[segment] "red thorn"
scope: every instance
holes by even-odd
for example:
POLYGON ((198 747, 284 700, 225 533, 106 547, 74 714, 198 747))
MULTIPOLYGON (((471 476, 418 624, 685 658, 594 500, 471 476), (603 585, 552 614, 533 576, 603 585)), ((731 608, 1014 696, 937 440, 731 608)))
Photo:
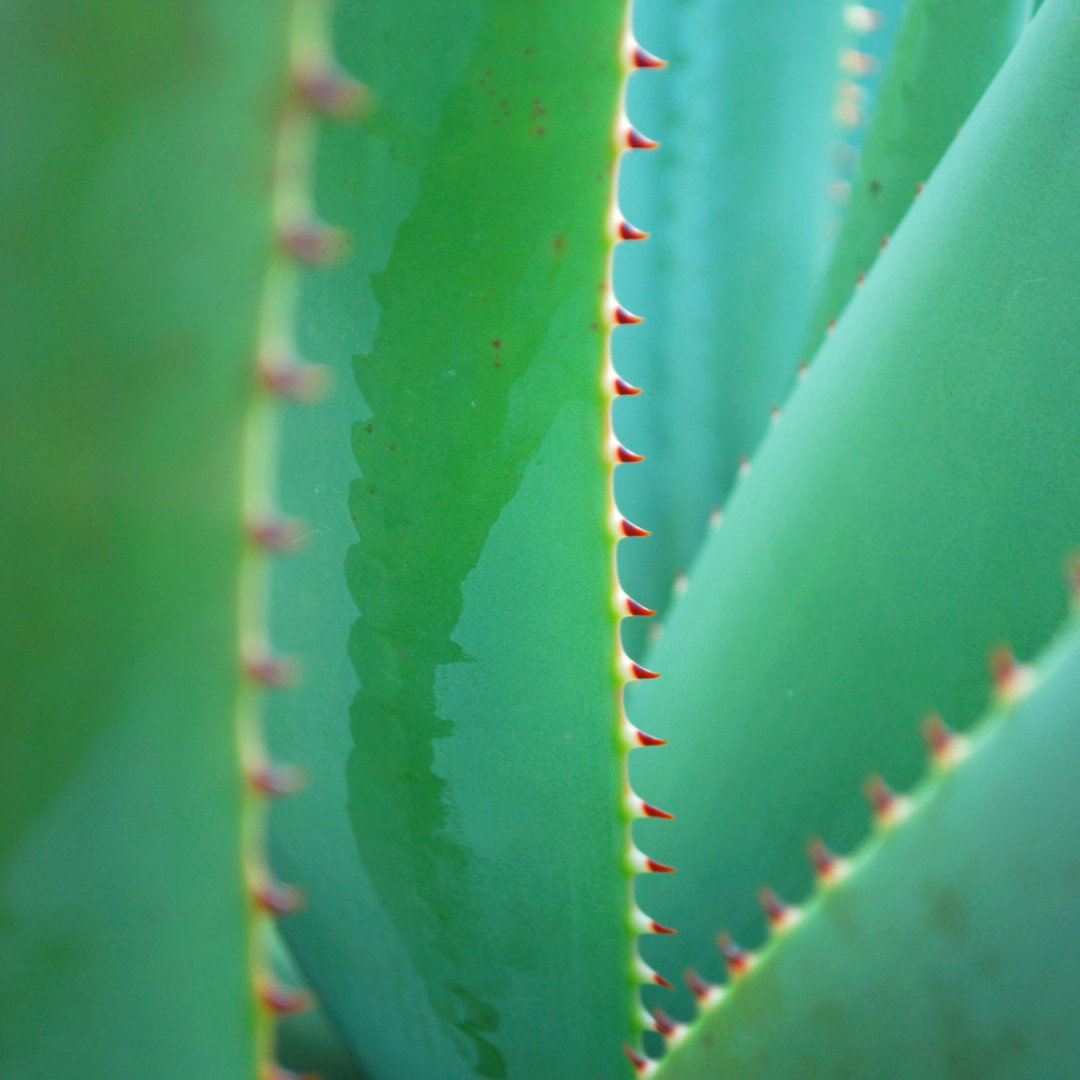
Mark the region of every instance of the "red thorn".
POLYGON ((898 796, 885 782, 881 776, 875 775, 867 780, 864 786, 864 792, 874 812, 875 818, 879 820, 889 819, 897 808, 898 802, 898 796))
POLYGON ((292 914, 302 909, 306 900, 301 890, 294 886, 269 879, 254 888, 253 893, 255 900, 262 909, 273 915, 283 915, 292 914))
POLYGON ((323 1080, 319 1074, 311 1073, 300 1074, 287 1069, 277 1063, 271 1062, 261 1070, 261 1080, 323 1080))
POLYGON ((630 667, 635 678, 642 680, 660 678, 659 673, 652 671, 631 660, 630 667))
POLYGON ((880 250, 885 250, 890 242, 890 236, 887 232, 882 238, 880 246, 880 250))
POLYGON ((1080 602, 1080 552, 1074 552, 1065 560, 1064 571, 1066 581, 1073 603, 1080 602))
POLYGON ((737 945, 727 932, 718 936, 717 943, 719 948, 725 958, 729 974, 733 978, 739 977, 746 973, 752 965, 754 960, 753 954, 737 945))
POLYGON ((614 310, 614 317, 616 324, 623 325, 635 325, 643 322, 644 318, 635 314, 617 303, 614 310))
POLYGON ((929 715, 924 719, 921 730, 924 740, 933 759, 941 761, 948 760, 956 748, 959 738, 953 730, 946 725, 940 715, 934 713, 929 715))
POLYGON ((991 652, 989 659, 989 669, 994 689, 999 693, 1007 691, 1020 666, 1009 646, 1005 645, 1000 645, 991 652))
POLYGON ((674 989, 673 985, 665 978, 656 972, 653 972, 651 978, 652 982, 659 986, 672 990, 674 989))
POLYGON ((324 396, 329 386, 329 373, 326 366, 288 359, 267 358, 258 365, 258 377, 264 389, 287 399, 307 403, 315 402, 324 396))
POLYGON ((916 186, 915 193, 916 197, 920 195, 923 191, 925 187, 925 181, 919 181, 916 186))
POLYGON ((295 766, 265 764, 250 770, 247 775, 249 783, 259 792, 268 796, 285 796, 295 794, 306 786, 306 779, 302 771, 295 766))
POLYGON ((653 859, 646 857, 645 864, 649 872, 658 873, 669 873, 674 872, 675 868, 659 862, 653 859))
POLYGON ((650 735, 639 729, 635 729, 636 738, 639 744, 644 747, 662 746, 666 744, 667 740, 650 735))
POLYGON ((655 1027, 657 1032, 665 1037, 669 1037, 675 1033, 678 1028, 678 1024, 659 1007, 654 1007, 652 1011, 655 1027))
POLYGON ((642 811, 645 816, 658 818, 668 820, 674 820, 674 815, 660 809, 653 805, 642 800, 641 805, 642 811))
POLYGON ((301 522, 297 519, 269 515, 263 518, 250 521, 247 526, 248 535, 254 543, 270 551, 278 553, 290 553, 296 550, 300 543, 301 522))
POLYGON ((312 996, 305 991, 285 987, 269 981, 264 981, 259 984, 258 993, 260 998, 269 1010, 280 1015, 289 1015, 309 1011, 313 1006, 312 996))
POLYGON ((655 610, 649 608, 628 596, 626 599, 626 606, 630 615, 647 617, 655 615, 655 610))
POLYGON ((652 919, 650 923, 651 928, 654 933, 666 935, 673 935, 678 932, 674 929, 663 925, 652 919))
POLYGON ((634 149, 652 149, 658 147, 660 143, 645 136, 632 127, 629 126, 626 137, 626 143, 629 148, 634 149))
POLYGON ((299 677, 299 671, 297 663, 288 657, 277 657, 269 655, 247 657, 244 661, 243 667, 251 679, 269 688, 287 688, 295 685, 299 677))
POLYGON ((348 119, 356 117, 363 111, 369 100, 369 90, 364 84, 353 78, 329 58, 322 61, 311 64, 295 73, 294 80, 297 92, 313 106, 325 114, 336 119, 348 119))
POLYGON ((630 451, 625 447, 620 444, 617 448, 616 455, 619 461, 623 463, 637 463, 645 460, 644 456, 630 451))
POLYGON ((648 531, 634 524, 627 519, 623 518, 621 522, 621 526, 624 536, 629 537, 646 537, 652 534, 648 531))
POLYGON ((807 853, 818 877, 824 881, 830 880, 836 872, 840 865, 840 859, 833 852, 828 849, 820 838, 814 838, 809 841, 807 848, 807 853))
POLYGON ((835 330, 837 323, 836 317, 830 317, 827 324, 827 332, 831 333, 835 330))
POLYGON ((629 241, 636 240, 642 240, 648 238, 650 234, 631 225, 626 220, 622 220, 619 227, 619 235, 621 239, 629 241))
POLYGON ((341 261, 347 251, 348 241, 345 233, 341 230, 311 219, 281 230, 281 242, 290 253, 299 261, 307 265, 324 267, 334 265, 341 261))
POLYGON ((766 914, 770 924, 775 927, 783 925, 787 921, 792 909, 770 888, 766 887, 761 889, 758 895, 759 902, 766 914))
POLYGON ((615 393, 620 396, 632 396, 641 393, 641 388, 632 385, 619 377, 616 377, 614 383, 615 393))
POLYGON ((666 67, 668 62, 660 58, 649 52, 639 45, 634 48, 633 59, 633 65, 637 68, 650 68, 654 69, 666 67))
POLYGON ((637 1074, 642 1075, 648 1070, 651 1063, 649 1059, 645 1057, 628 1044, 624 1044, 624 1052, 637 1074))
POLYGON ((684 979, 692 994, 699 1002, 704 1001, 712 994, 713 987, 702 979, 693 969, 688 969, 684 975, 684 979))
POLYGON ((864 284, 865 280, 865 274, 863 271, 859 271, 856 276, 856 288, 860 287, 864 284))

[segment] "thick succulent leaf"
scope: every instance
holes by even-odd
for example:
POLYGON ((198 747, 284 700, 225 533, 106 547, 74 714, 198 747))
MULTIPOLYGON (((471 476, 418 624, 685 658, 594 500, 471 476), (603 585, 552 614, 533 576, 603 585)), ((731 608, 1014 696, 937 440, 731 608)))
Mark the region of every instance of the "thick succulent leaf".
POLYGON ((0 327, 5 345, 0 371, 0 687, 4 716, 0 736, 0 1077, 9 1078, 215 1077, 248 1080, 254 1074, 256 1020, 250 959, 251 909, 240 864, 243 790, 234 714, 238 687, 237 582, 242 553, 241 472, 243 419, 251 402, 260 295, 271 249, 271 173, 274 132, 286 89, 287 5, 246 2, 167 4, 114 0, 99 4, 4 4, 0 19, 0 327))
POLYGON ((276 867, 308 892, 308 908, 282 928, 300 965, 365 1070, 373 1077, 617 1077, 627 1070, 619 1048, 635 1029, 637 975, 632 917, 625 759, 610 489, 614 452, 607 439, 613 380, 607 367, 611 195, 619 149, 616 126, 627 63, 622 2, 519 4, 341 3, 336 37, 344 64, 369 82, 378 105, 365 126, 329 135, 320 162, 321 207, 354 236, 354 258, 304 297, 301 343, 309 357, 334 367, 339 392, 323 409, 294 414, 283 430, 283 503, 309 520, 308 550, 277 574, 277 639, 305 658, 306 684, 280 701, 272 734, 279 750, 311 771, 311 790, 282 807, 273 825, 276 867))
POLYGON ((795 896, 805 892, 808 875, 801 850, 811 828, 842 848, 855 842, 865 822, 847 794, 872 769, 882 768, 899 784, 911 783, 919 764, 908 733, 913 720, 932 707, 961 727, 975 718, 982 700, 984 654, 1002 637, 1029 656, 1046 641, 1063 612, 1058 583, 1062 558, 1080 538, 1080 369, 1074 359, 1080 332, 1077 195, 1080 4, 1057 0, 1042 7, 826 345, 704 550, 693 579, 655 651, 662 680, 636 689, 630 715, 671 742, 630 770, 635 787, 679 815, 666 831, 638 828, 649 853, 679 868, 666 890, 642 880, 637 891, 651 914, 681 931, 666 952, 645 952, 668 975, 692 963, 718 975, 710 939, 719 925, 751 936, 758 924, 753 896, 763 883, 795 896))
MULTIPOLYGON (((647 458, 639 469, 621 471, 615 488, 620 506, 653 535, 620 551, 620 571, 627 591, 663 615, 676 576, 687 571, 707 531, 710 512, 725 501, 742 456, 752 454, 769 424, 771 406, 784 400, 795 378, 799 350, 827 249, 828 193, 838 129, 832 118, 840 48, 853 37, 843 21, 841 0, 790 3, 785 0, 702 0, 690 4, 666 0, 642 0, 634 6, 637 35, 670 63, 667 70, 631 84, 629 116, 664 143, 655 154, 628 161, 620 180, 620 204, 630 220, 652 234, 645 244, 625 245, 616 256, 616 277, 621 298, 647 320, 635 333, 615 335, 615 365, 646 392, 618 405, 615 425, 626 444, 647 458)), ((629 653, 641 656, 645 623, 624 627, 629 653)))
POLYGON ((783 932, 670 1053, 654 1080, 805 1080, 809 1077, 879 1077, 891 1080, 957 1080, 968 1077, 1050 1080, 1072 1075, 1080 1048, 1080 1022, 1074 1005, 1080 992, 1080 926, 1075 915, 1080 865, 1080 627, 1074 626, 1038 666, 1039 686, 1018 705, 997 710, 980 727, 965 758, 931 776, 915 795, 906 818, 881 830, 842 880, 824 890, 797 924, 783 932))
POLYGON ((818 296, 804 351, 807 358, 819 347, 830 321, 837 318, 855 291, 858 277, 869 271, 886 237, 892 234, 916 196, 919 185, 925 182, 1005 59, 1030 17, 1030 0, 910 0, 875 107, 873 122, 863 145, 842 227, 818 296))

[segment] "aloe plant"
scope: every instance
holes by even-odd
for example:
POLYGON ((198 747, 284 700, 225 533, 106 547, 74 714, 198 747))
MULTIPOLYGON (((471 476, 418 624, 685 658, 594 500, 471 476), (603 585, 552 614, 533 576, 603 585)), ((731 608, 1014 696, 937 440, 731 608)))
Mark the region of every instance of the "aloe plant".
POLYGON ((1 532, 0 1077, 286 1078, 319 1067, 328 1080, 748 1077, 1065 1077, 1075 1061, 1075 740, 1080 638, 1060 576, 1080 542, 1076 179, 1080 1, 911 0, 887 17, 831 0, 802 4, 652 0, 632 17, 621 0, 445 5, 426 0, 321 3, 63 4, 0 4, 5 112, 0 129, 0 322, 6 334, 1 532), (894 40, 874 105, 858 83, 894 40), (831 204, 852 193, 830 241, 831 204), (864 138, 841 131, 870 112, 864 138))

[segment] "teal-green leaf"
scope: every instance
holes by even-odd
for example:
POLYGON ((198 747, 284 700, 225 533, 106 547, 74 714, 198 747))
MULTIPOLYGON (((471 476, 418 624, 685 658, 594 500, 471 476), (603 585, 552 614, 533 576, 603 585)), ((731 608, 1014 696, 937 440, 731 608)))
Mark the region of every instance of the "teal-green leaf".
POLYGON ((801 921, 772 942, 754 967, 698 1023, 655 1074, 655 1080, 804 1080, 821 1077, 879 1077, 891 1080, 959 1080, 963 1078, 1054 1080, 1072 1075, 1080 1048, 1080 1026, 1074 1005, 1080 992, 1080 924, 1075 917, 1080 860, 1080 636, 1075 622, 1037 666, 1038 687, 1016 707, 995 709, 977 731, 967 758, 927 779, 915 794, 909 816, 878 834, 859 854, 849 875, 814 899, 801 921))
POLYGON ((910 0, 881 86, 840 231, 816 300, 803 353, 809 357, 820 346, 830 320, 836 320, 856 289, 857 275, 869 272, 885 237, 893 232, 915 198, 919 184, 925 182, 1010 51, 1028 21, 1031 0, 910 0))
POLYGON ((825 346, 710 541, 654 655, 663 679, 637 688, 630 715, 670 744, 632 764, 632 783, 680 818, 666 829, 639 827, 641 846, 679 869, 665 889, 646 879, 637 888, 647 911, 681 932, 645 954, 670 978, 690 963, 720 974, 711 939, 719 926, 753 940, 759 924, 754 895, 764 883, 794 897, 805 893, 809 876, 802 848, 811 831, 843 849, 859 838, 867 815, 850 796, 869 771, 881 769, 898 785, 910 784, 920 766, 910 727, 930 708, 963 727, 982 705, 986 653, 1004 637, 1024 656, 1040 648, 1062 616, 1061 564, 1080 536, 1080 369, 1075 360, 1080 331, 1077 194, 1080 6, 1073 0, 1044 4, 825 346))
POLYGON ((607 369, 609 213, 616 161, 617 108, 626 72, 622 2, 541 4, 393 2, 340 4, 335 37, 343 64, 370 85, 377 105, 367 123, 327 134, 320 159, 320 208, 352 233, 354 256, 340 271, 309 286, 301 310, 301 347, 335 371, 338 392, 325 406, 294 412, 282 432, 282 505, 309 520, 307 549, 275 574, 275 640, 305 658, 304 687, 281 698, 270 720, 276 749, 311 771, 310 790, 279 809, 272 826, 275 868, 307 891, 308 908, 282 925, 298 962, 365 1071, 377 1080, 625 1076, 621 1044, 636 1034, 637 1000, 617 642, 608 424, 612 387, 607 369))
POLYGON ((259 304, 270 253, 273 138, 286 91, 287 6, 275 3, 42 2, 0 5, 0 421, 0 701, 0 1075, 6 1080, 115 1080, 122 1078, 250 1080, 256 1069, 256 1016, 249 937, 252 912, 241 861, 242 780, 234 714, 240 671, 237 637, 237 583, 242 552, 241 467, 244 416, 252 400, 259 304))
MULTIPOLYGON (((652 234, 646 242, 623 246, 616 255, 615 276, 620 298, 646 319, 644 326, 614 335, 615 364, 646 392, 619 405, 615 423, 622 439, 647 460, 617 477, 616 494, 626 513, 654 535, 620 552, 620 572, 627 592, 664 615, 676 576, 688 571, 707 531, 710 512, 724 503, 743 456, 752 454, 769 426, 770 408, 786 398, 795 376, 815 282, 824 268, 830 207, 827 188, 835 173, 833 106, 840 48, 850 39, 838 0, 790 3, 779 0, 710 0, 693 4, 647 0, 634 6, 637 32, 647 46, 670 62, 667 70, 632 80, 628 105, 631 117, 663 143, 647 160, 628 160, 620 178, 620 204, 630 220, 652 234)), ((641 656, 646 627, 639 622, 624 628, 629 652, 641 656)))

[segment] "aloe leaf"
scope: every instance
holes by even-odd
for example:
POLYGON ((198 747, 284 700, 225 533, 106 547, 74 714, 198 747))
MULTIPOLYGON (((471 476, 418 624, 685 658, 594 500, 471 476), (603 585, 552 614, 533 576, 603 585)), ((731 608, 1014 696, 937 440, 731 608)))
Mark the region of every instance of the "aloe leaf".
MULTIPOLYGON (((616 496, 628 515, 652 531, 650 539, 620 551, 620 569, 627 591, 663 615, 676 577, 688 570, 707 530, 710 513, 724 502, 743 456, 752 454, 769 425, 771 406, 784 400, 795 378, 800 346, 827 248, 834 141, 833 103, 840 50, 851 39, 840 0, 676 3, 672 0, 646 0, 634 6, 639 36, 669 61, 669 68, 631 89, 629 115, 646 130, 663 131, 663 146, 646 160, 629 161, 620 182, 620 202, 629 219, 651 233, 649 242, 620 250, 615 263, 620 296, 647 320, 640 330, 614 341, 616 366, 647 392, 615 410, 619 436, 647 461, 617 477, 616 496)), ((645 625, 625 627, 630 653, 640 653, 645 625)))
POLYGON ((369 82, 378 105, 366 125, 326 138, 319 168, 323 210, 353 233, 354 258, 305 292, 302 348, 335 370, 339 392, 321 411, 290 416, 282 437, 283 499, 309 521, 308 550, 276 577, 277 637, 308 660, 305 685, 279 702, 271 733, 279 750, 311 771, 311 790, 281 809, 273 824, 276 865, 308 892, 308 908, 282 927, 293 953, 362 1066, 372 1077, 615 1077, 626 1073, 620 1045, 638 1025, 636 936, 627 821, 642 808, 627 793, 621 691, 630 672, 617 653, 617 632, 626 601, 616 594, 612 555, 622 528, 609 499, 616 449, 608 434, 613 377, 606 360, 608 336, 617 319, 607 271, 618 224, 609 218, 616 162, 629 134, 618 126, 621 91, 631 63, 621 2, 450 6, 424 0, 341 4, 336 36, 345 64, 369 82))
POLYGON ((1071 1074, 1080 1048, 1080 1028, 1073 1005, 1080 990, 1080 971, 1074 961, 1080 941, 1074 910, 1080 843, 1080 630, 1074 622, 1034 671, 1039 684, 1018 703, 994 709, 965 748, 952 738, 940 745, 945 760, 907 801, 893 803, 893 821, 884 823, 836 884, 824 886, 800 920, 783 931, 689 1032, 678 1032, 670 1054, 655 1073, 655 1080, 867 1076, 929 1080, 964 1077, 1055 1078, 1071 1074))
POLYGON ((1044 4, 817 359, 709 543, 654 655, 662 680, 636 690, 630 716, 671 742, 630 770, 635 788, 699 827, 639 832, 650 854, 680 869, 664 891, 643 880, 637 891, 649 913, 680 930, 667 952, 644 952, 665 974, 698 963, 709 976, 718 972, 709 941, 718 923, 746 936, 757 924, 751 896, 763 884, 799 896, 808 884, 800 849, 811 827, 842 848, 856 842, 864 823, 846 794, 872 769, 883 769, 901 786, 912 781, 919 765, 907 732, 912 718, 933 707, 961 728, 978 715, 984 654, 1003 636, 1029 656, 1045 642, 1063 613, 1057 585, 1061 560, 1079 538, 1080 371, 1073 361, 1080 319, 1075 302, 1080 221, 1066 210, 1075 203, 1080 137, 1073 114, 1079 90, 1080 13, 1074 0, 1044 4))
POLYGON ((1031 0, 910 0, 876 102, 872 125, 865 138, 844 219, 815 307, 804 348, 807 358, 813 354, 874 262, 884 240, 891 235, 1008 54, 1029 19, 1031 0))
POLYGON ((243 547, 242 482, 243 427, 252 402, 259 312, 271 248, 271 178, 275 132, 287 89, 287 5, 246 2, 167 4, 112 0, 106 3, 7 3, 0 11, 0 327, 5 343, 0 373, 0 503, 0 683, 5 715, 0 730, 0 1074, 6 1078, 218 1077, 250 1080, 265 1025, 253 995, 252 910, 243 863, 255 853, 241 840, 247 805, 234 716, 242 674, 237 642, 237 593, 243 547))

